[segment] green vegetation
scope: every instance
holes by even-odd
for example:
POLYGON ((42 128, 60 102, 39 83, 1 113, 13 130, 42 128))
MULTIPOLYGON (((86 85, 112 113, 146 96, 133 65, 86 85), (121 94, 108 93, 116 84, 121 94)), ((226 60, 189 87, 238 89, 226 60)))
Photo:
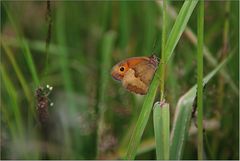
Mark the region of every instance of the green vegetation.
POLYGON ((169 137, 170 139, 170 133, 169 135, 170 129, 170 118, 169 104, 164 103, 166 104, 161 105, 158 103, 156 103, 153 108, 153 119, 155 136, 156 142, 156 149, 157 159, 160 160, 169 160, 170 142, 169 137))
POLYGON ((197 83, 197 115, 198 139, 198 158, 199 160, 203 160, 203 118, 203 47, 204 29, 204 1, 200 1, 202 2, 199 2, 198 15, 197 24, 198 24, 197 28, 198 34, 198 38, 197 57, 197 76, 198 74, 197 83))
POLYGON ((1 159, 239 159, 239 29, 239 1, 193 1, 104 1, 50 1, 50 10, 45 1, 39 2, 1 1, 1 62, 0 66, 1 86, 1 159), (149 56, 153 54, 157 55, 161 59, 158 68, 150 86, 147 95, 143 96, 130 93, 110 77, 111 67, 120 61, 129 57, 140 56, 149 56))

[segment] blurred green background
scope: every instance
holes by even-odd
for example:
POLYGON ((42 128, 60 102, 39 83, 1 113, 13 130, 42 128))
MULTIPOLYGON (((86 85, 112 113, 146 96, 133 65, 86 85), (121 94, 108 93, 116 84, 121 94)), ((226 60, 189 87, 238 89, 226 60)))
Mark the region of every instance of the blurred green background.
MULTIPOLYGON (((136 56, 149 56, 154 53, 159 57, 161 44, 162 14, 161 2, 153 1, 50 1, 50 10, 47 10, 47 1, 15 1, 1 1, 1 140, 1 159, 120 159, 124 157, 130 137, 143 103, 144 96, 136 95, 128 92, 118 83, 111 78, 110 71, 113 65, 126 58, 136 56), (47 91, 46 84, 54 87, 49 95, 36 96, 36 89, 40 87, 47 91), (50 35, 50 44, 46 50, 46 39, 50 35), (46 103, 44 110, 40 108, 41 103, 46 103), (42 122, 43 116, 47 119, 42 122), (54 105, 50 106, 51 101, 54 105)), ((225 73, 216 75, 206 86, 204 92, 204 120, 206 124, 206 130, 204 136, 204 154, 206 159, 239 159, 239 19, 239 1, 205 1, 205 19, 204 38, 205 48, 212 56, 213 61, 205 57, 204 62, 204 75, 208 73, 217 65, 212 62, 222 62, 231 52, 234 56, 225 67, 225 73)), ((170 105, 172 118, 178 99, 197 82, 196 72, 196 43, 193 36, 197 34, 197 12, 194 11, 188 23, 188 30, 182 36, 167 67, 166 76, 166 99, 170 105)), ((136 159, 156 159, 152 119, 149 119, 136 159)), ((190 128, 189 134, 182 159, 197 159, 197 129, 193 123, 190 128)), ((183 3, 182 1, 168 1, 168 18, 169 24, 167 30, 168 36, 174 22, 174 13, 178 13, 183 3)))

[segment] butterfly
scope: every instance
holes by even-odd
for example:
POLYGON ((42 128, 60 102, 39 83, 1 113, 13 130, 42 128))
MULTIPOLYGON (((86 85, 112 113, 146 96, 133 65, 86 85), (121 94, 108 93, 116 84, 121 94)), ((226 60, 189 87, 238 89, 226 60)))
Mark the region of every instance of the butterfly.
POLYGON ((126 59, 120 62, 113 66, 111 72, 111 76, 116 80, 121 82, 123 87, 127 89, 129 91, 137 94, 144 95, 147 93, 150 84, 157 68, 159 63, 158 58, 154 55, 147 57, 146 56, 140 57, 134 57, 126 59))

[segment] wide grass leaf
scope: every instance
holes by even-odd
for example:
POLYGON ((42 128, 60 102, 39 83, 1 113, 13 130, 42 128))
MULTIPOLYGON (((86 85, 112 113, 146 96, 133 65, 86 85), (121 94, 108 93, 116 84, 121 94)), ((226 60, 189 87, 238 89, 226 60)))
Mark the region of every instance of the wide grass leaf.
POLYGON ((170 119, 169 104, 165 103, 167 104, 160 105, 160 103, 158 102, 154 104, 153 116, 154 130, 155 134, 156 148, 157 159, 160 160, 168 160, 169 158, 169 148, 170 140, 169 142, 170 130, 170 119))

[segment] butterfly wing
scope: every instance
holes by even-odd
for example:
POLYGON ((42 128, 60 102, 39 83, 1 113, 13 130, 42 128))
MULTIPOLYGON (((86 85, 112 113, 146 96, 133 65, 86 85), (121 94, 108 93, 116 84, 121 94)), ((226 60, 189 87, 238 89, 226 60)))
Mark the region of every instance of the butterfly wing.
POLYGON ((135 72, 135 77, 137 77, 148 86, 150 84, 156 70, 156 66, 148 61, 143 61, 139 63, 133 67, 133 69, 135 72))
POLYGON ((146 94, 148 90, 148 86, 138 77, 135 77, 135 71, 133 69, 129 69, 125 74, 125 75, 122 80, 122 84, 124 88, 125 88, 131 92, 137 93, 138 94, 142 94, 142 95, 146 94))
POLYGON ((158 65, 158 62, 155 56, 151 56, 149 57, 136 57, 130 58, 120 62, 112 68, 112 72, 111 73, 112 77, 122 82, 123 87, 132 92, 143 95, 147 93, 148 89, 158 65), (121 67, 124 67, 125 70, 123 71, 120 70, 121 67))

